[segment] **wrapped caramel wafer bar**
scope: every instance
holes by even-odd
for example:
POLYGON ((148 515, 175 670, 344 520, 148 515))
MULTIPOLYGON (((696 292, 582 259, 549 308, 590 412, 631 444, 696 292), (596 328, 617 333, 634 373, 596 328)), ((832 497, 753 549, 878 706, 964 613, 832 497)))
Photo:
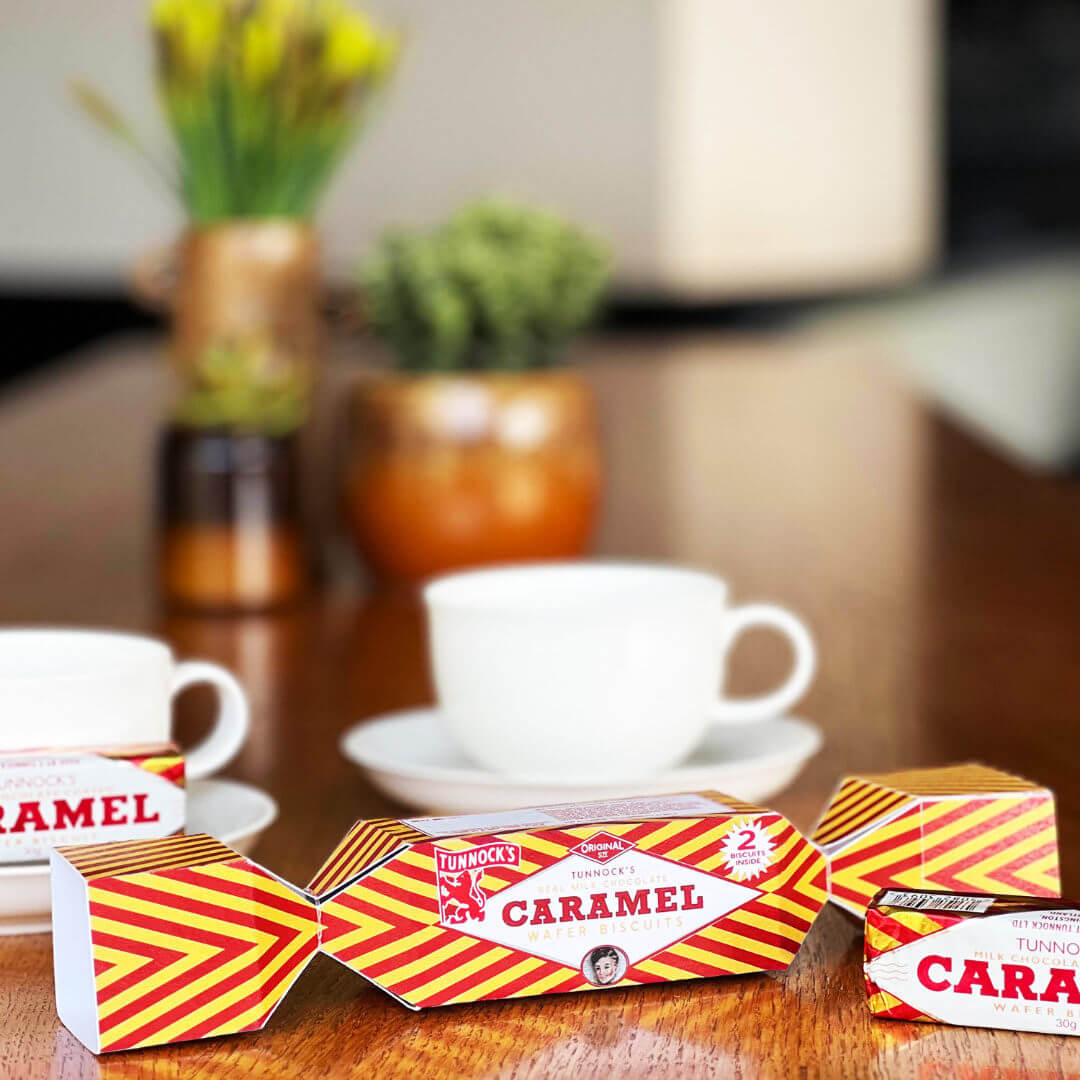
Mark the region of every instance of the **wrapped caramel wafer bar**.
POLYGON ((870 1012, 876 1017, 1069 1035, 1080 1035, 1080 906, 1067 900, 889 889, 880 891, 870 903, 865 922, 864 968, 870 1012))

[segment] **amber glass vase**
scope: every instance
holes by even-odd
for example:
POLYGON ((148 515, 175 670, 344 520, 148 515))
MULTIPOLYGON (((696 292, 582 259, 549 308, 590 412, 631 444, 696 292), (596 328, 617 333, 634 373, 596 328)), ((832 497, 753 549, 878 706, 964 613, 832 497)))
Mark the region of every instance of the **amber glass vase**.
POLYGON ((171 425, 163 432, 158 449, 157 512, 158 570, 162 596, 170 605, 186 609, 217 612, 256 611, 280 607, 298 598, 307 584, 308 570, 298 496, 298 435, 273 436, 171 425))
POLYGON ((361 554, 380 578, 413 583, 448 569, 488 563, 576 557, 589 546, 597 514, 602 471, 593 399, 589 387, 578 374, 561 370, 530 373, 470 373, 450 375, 398 375, 367 381, 355 388, 349 424, 350 443, 345 466, 343 500, 347 526, 361 554))

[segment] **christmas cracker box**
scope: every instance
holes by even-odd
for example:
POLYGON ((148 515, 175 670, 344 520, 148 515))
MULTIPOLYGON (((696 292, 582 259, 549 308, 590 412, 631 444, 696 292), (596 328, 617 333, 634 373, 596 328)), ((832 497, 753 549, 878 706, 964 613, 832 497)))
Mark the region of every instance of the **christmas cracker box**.
POLYGON ((1049 789, 978 763, 848 777, 837 788, 812 837, 828 860, 830 900, 862 919, 873 896, 882 888, 1017 894, 1048 897, 1060 895, 1054 799, 1049 789))
POLYGON ((181 831, 185 820, 185 779, 183 758, 174 747, 0 752, 0 864, 45 861, 54 846, 116 840, 157 838, 181 831))
POLYGON ((411 1008, 786 969, 826 899, 825 863, 820 853, 782 815, 709 792, 538 808, 497 814, 357 822, 303 891, 205 836, 62 850, 53 854, 54 956, 59 1017, 95 1053, 259 1029, 316 950, 328 954, 411 1008))
POLYGON ((352 829, 309 885, 321 908, 322 950, 414 1009, 463 1002, 781 969, 788 967, 825 898, 824 865, 819 853, 782 816, 714 793, 559 806, 504 814, 360 823, 352 829))
POLYGON ((865 921, 864 971, 870 1012, 875 1017, 1070 1035, 1080 1035, 1080 905, 1062 900, 889 889, 881 891, 871 902, 865 921))

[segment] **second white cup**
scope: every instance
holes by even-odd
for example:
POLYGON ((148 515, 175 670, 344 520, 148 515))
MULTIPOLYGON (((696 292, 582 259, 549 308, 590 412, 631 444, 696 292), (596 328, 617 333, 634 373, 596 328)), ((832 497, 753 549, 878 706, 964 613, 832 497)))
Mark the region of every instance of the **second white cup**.
POLYGON ((160 746, 171 742, 173 696, 190 684, 213 684, 219 696, 219 710, 212 732, 195 747, 185 751, 185 773, 191 780, 206 776, 225 766, 242 746, 250 724, 247 699, 237 680, 223 667, 204 661, 176 662, 168 646, 153 638, 107 631, 52 629, 0 629, 0 751, 99 747, 160 746))
POLYGON ((817 659, 811 635, 800 618, 774 605, 728 606, 727 584, 711 574, 668 566, 625 563, 582 562, 499 568, 464 572, 437 579, 425 588, 432 665, 439 705, 453 737, 475 762, 505 774, 582 779, 628 779, 670 768, 688 755, 713 722, 761 720, 782 713, 802 696, 813 678, 817 659), (787 681, 772 693, 734 701, 721 695, 727 650, 736 636, 750 626, 769 626, 790 638, 795 662, 787 681))

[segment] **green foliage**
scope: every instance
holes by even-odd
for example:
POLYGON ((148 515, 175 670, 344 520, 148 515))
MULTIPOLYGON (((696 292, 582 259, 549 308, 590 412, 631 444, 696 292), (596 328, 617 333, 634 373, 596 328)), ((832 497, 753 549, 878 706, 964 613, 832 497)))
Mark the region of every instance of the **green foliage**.
POLYGON ((393 230, 382 237, 372 258, 361 268, 361 280, 373 329, 392 349, 401 367, 414 370, 452 370, 468 368, 515 370, 547 365, 553 362, 562 346, 585 326, 594 315, 609 281, 610 255, 601 243, 557 214, 499 199, 485 199, 464 206, 448 222, 429 232, 393 230))
POLYGON ((219 344, 207 350, 191 383, 174 409, 174 419, 188 426, 221 428, 270 435, 283 435, 299 427, 306 419, 309 383, 297 365, 273 362, 271 349, 263 342, 219 344))

